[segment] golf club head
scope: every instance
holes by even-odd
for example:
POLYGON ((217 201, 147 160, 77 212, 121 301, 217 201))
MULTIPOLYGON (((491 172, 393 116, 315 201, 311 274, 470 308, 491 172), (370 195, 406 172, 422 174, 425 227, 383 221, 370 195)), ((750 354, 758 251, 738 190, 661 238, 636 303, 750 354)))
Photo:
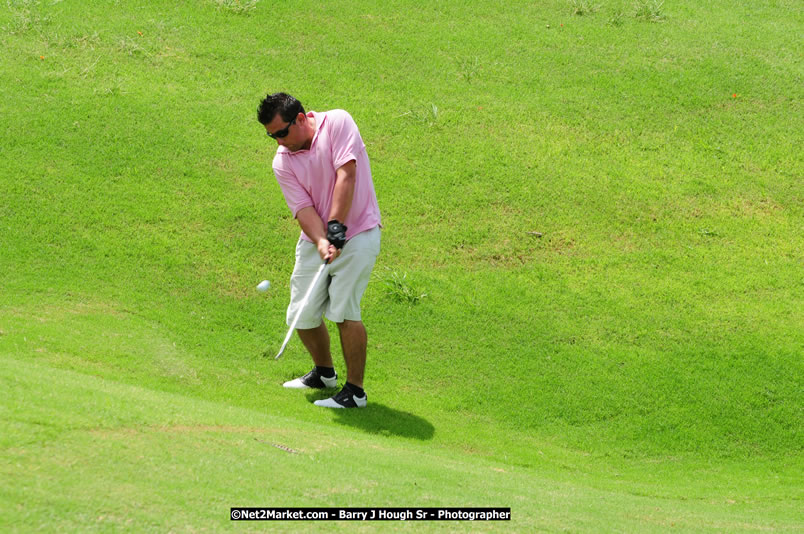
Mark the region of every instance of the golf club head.
POLYGON ((275 356, 275 360, 277 360, 281 357, 284 352, 285 348, 285 346, 283 346, 280 350, 278 354, 275 356))

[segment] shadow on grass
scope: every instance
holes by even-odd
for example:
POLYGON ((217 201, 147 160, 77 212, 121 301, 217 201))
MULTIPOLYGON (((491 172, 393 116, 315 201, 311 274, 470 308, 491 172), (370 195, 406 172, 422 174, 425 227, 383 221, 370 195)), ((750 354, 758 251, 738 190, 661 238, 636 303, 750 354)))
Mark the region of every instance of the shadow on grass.
MULTIPOLYGON (((334 422, 361 429, 367 433, 390 436, 399 436, 424 440, 431 440, 435 431, 434 426, 424 418, 410 413, 397 410, 381 404, 369 401, 368 405, 361 409, 331 409, 335 417, 334 422)), ((307 396, 309 402, 329 397, 318 392, 307 396)))

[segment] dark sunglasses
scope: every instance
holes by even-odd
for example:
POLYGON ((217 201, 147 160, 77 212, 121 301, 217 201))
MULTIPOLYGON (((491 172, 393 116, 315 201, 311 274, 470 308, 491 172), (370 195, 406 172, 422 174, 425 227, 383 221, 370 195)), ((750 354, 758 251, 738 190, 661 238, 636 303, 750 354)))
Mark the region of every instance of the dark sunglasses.
POLYGON ((289 133, 290 127, 297 121, 295 117, 288 125, 288 126, 283 129, 273 133, 265 131, 270 138, 277 139, 286 137, 289 133))

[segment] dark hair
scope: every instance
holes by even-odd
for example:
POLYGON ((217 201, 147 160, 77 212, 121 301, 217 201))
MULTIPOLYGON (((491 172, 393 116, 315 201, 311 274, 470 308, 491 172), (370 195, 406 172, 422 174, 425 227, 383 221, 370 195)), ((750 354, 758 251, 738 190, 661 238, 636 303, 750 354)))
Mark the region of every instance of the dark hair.
POLYGON ((258 109, 258 120, 261 124, 266 125, 270 123, 278 113, 285 122, 290 122, 300 113, 305 113, 303 106, 297 99, 288 94, 279 92, 280 93, 269 94, 262 101, 258 109))

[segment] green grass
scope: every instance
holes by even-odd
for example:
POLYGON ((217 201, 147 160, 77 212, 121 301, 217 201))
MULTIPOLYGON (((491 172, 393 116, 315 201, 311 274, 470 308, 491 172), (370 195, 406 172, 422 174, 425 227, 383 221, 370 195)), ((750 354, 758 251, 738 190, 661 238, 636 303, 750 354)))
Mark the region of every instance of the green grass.
MULTIPOLYGON (((0 12, 0 115, 0 381, 1 508, 0 531, 206 530, 279 528, 294 532, 300 525, 231 524, 229 506, 512 506, 511 524, 417 523, 416 530, 585 531, 801 531, 803 328, 801 59, 797 40, 804 14, 794 2, 515 2, 507 3, 421 2, 111 2, 33 1, 9 1, 0 12), (347 108, 357 120, 368 148, 384 222, 383 249, 363 306, 369 337, 367 384, 371 405, 359 414, 322 412, 310 404, 321 395, 283 391, 280 383, 307 370, 310 362, 296 338, 281 361, 263 357, 281 344, 297 228, 269 168, 274 149, 254 119, 259 98, 274 90, 290 90, 310 109, 347 108), (292 474, 319 468, 332 474, 328 479, 298 481, 292 474), (273 283, 267 295, 253 289, 263 278, 273 283)), ((365 524, 359 529, 414 528, 408 525, 365 524)))
MULTIPOLYGON (((21 403, 4 415, 5 425, 24 439, 3 438, 4 455, 16 484, 5 486, 0 495, 9 505, 0 527, 55 531, 154 530, 219 530, 227 526, 228 507, 254 504, 256 499, 269 499, 272 506, 364 506, 368 504, 438 506, 448 503, 475 506, 505 503, 515 510, 513 523, 487 523, 478 529, 485 531, 527 530, 535 525, 544 530, 599 529, 600 522, 613 522, 619 529, 663 532, 672 525, 681 530, 749 531, 762 528, 788 528, 796 523, 795 512, 782 505, 796 481, 782 466, 774 466, 774 481, 762 479, 766 465, 709 465, 705 462, 681 462, 675 466, 650 465, 651 461, 605 464, 542 444, 535 452, 537 468, 531 469, 431 446, 426 439, 396 439, 360 432, 367 415, 327 413, 321 421, 332 421, 324 433, 320 424, 109 381, 49 366, 9 358, 0 361, 0 374, 8 404, 21 403), (318 477, 299 483, 299 472, 325 472, 339 484, 318 477), (679 480, 678 467, 687 475, 703 476, 708 482, 679 480), (728 487, 736 472, 741 476, 741 488, 728 487), (683 482, 683 493, 665 484, 683 482), (772 511, 774 517, 757 517, 772 511), (579 460, 587 469, 576 469, 579 460)), ((429 523, 431 531, 453 531, 455 523, 429 523)), ((298 524, 289 523, 270 530, 298 531, 298 524)), ((340 530, 343 526, 329 524, 319 527, 326 532, 340 530)), ((400 416, 388 407, 381 414, 400 416)), ((367 417, 379 415, 375 404, 367 417)), ((427 426, 422 420, 411 425, 427 426)))

